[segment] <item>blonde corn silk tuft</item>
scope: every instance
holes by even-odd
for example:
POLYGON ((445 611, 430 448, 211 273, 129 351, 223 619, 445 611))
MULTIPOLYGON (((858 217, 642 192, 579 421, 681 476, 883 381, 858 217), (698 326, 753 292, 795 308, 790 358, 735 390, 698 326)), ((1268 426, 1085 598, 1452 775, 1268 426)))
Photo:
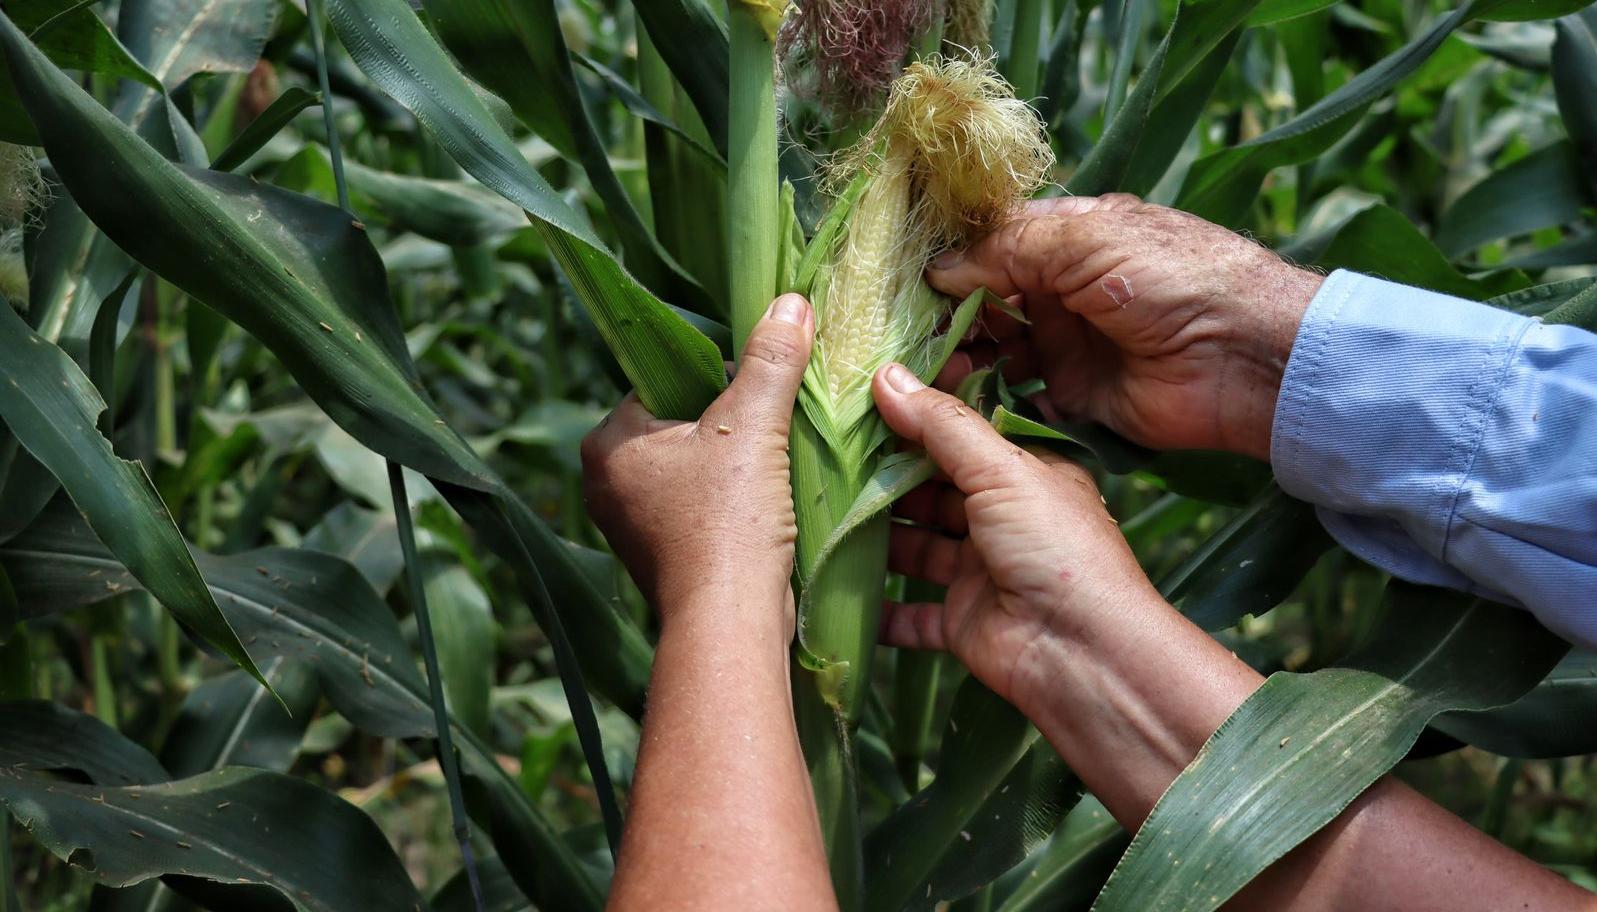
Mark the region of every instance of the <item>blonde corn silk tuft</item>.
POLYGON ((930 259, 944 250, 963 245, 997 226, 1043 184, 1054 162, 1042 124, 1032 109, 1016 97, 985 56, 972 55, 953 58, 936 57, 910 65, 894 83, 878 122, 855 147, 840 154, 829 169, 828 184, 835 190, 861 178, 866 182, 833 254, 820 317, 817 348, 834 406, 847 406, 849 397, 867 396, 870 374, 888 360, 904 360, 928 340, 946 313, 946 302, 923 284, 922 273, 930 259))

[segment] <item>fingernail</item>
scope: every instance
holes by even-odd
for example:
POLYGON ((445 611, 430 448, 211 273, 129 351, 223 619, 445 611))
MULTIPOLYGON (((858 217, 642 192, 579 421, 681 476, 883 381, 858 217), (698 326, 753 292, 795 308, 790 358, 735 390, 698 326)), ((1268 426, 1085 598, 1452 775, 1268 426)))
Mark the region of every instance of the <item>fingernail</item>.
POLYGON ((790 292, 775 299, 768 309, 768 316, 780 321, 802 326, 809 304, 801 295, 790 292))
POLYGON ((931 268, 938 270, 945 270, 950 269, 958 265, 964 259, 965 253, 963 250, 951 250, 943 253, 935 258, 931 264, 931 268))
POLYGON ((897 363, 893 363, 886 367, 885 379, 892 388, 902 394, 910 394, 926 388, 924 384, 907 368, 897 363))

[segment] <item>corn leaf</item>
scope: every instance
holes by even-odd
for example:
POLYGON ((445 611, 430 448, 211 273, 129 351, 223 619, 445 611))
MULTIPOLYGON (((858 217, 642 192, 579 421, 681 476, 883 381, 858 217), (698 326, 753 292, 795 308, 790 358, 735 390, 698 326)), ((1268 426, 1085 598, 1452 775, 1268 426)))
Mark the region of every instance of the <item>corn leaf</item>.
POLYGON ((1566 16, 1555 23, 1556 36, 1553 47, 1551 63, 1555 93, 1566 131, 1578 157, 1588 190, 1593 197, 1597 197, 1597 9, 1588 6, 1584 11, 1566 16))
POLYGON ((1157 89, 1154 100, 1164 100, 1207 58, 1224 42, 1239 30, 1261 4, 1261 0, 1189 0, 1180 4, 1167 39, 1167 58, 1161 70, 1153 73, 1157 89))
POLYGON ((1229 627, 1248 614, 1260 615, 1277 606, 1295 590, 1300 581, 1334 543, 1320 525, 1313 506, 1290 497, 1273 485, 1200 545, 1189 558, 1159 581, 1159 592, 1198 626, 1211 631, 1229 627))
POLYGON ((217 0, 126 0, 118 10, 118 35, 125 45, 169 91, 177 89, 197 73, 248 72, 260 58, 261 52, 276 23, 279 6, 267 0, 246 0, 224 3, 217 0))
POLYGON ((1328 270, 1343 268, 1380 275, 1390 280, 1418 286, 1472 300, 1483 300, 1529 287, 1531 281, 1522 273, 1510 270, 1473 277, 1464 275, 1451 265, 1443 253, 1397 210, 1385 205, 1374 205, 1357 214, 1340 228, 1324 249, 1313 256, 1314 264, 1328 270))
POLYGON ((1433 238, 1436 246, 1449 258, 1457 258, 1487 242, 1580 220, 1584 206, 1597 205, 1597 193, 1589 189, 1575 148, 1568 142, 1555 142, 1489 175, 1466 190, 1442 215, 1433 238))
POLYGON ((177 717, 161 744, 160 761, 178 779, 227 766, 242 766, 287 773, 297 757, 306 728, 314 716, 321 694, 314 672, 306 665, 279 656, 261 662, 261 670, 281 699, 281 704, 267 698, 263 689, 241 672, 233 671, 202 680, 184 700, 177 717))
MULTIPOLYGON (((526 219, 521 210, 498 195, 470 182, 390 173, 345 160, 344 168, 353 203, 365 220, 386 220, 397 230, 407 231, 445 244, 464 246, 503 239, 514 231, 527 229, 526 219)), ((309 145, 284 163, 275 176, 278 184, 332 200, 336 192, 331 164, 324 149, 309 145)))
POLYGON ((58 858, 72 862, 102 885, 125 886, 165 874, 181 874, 201 896, 221 898, 241 884, 265 885, 309 912, 353 912, 377 907, 395 909, 419 908, 420 898, 382 832, 368 816, 335 795, 305 780, 260 770, 229 768, 170 783, 119 787, 73 783, 31 774, 0 778, 0 798, 18 822, 58 858))
POLYGON ((1366 107, 1419 68, 1454 31, 1492 6, 1492 0, 1471 0, 1437 21, 1398 51, 1365 70, 1290 120, 1243 144, 1206 156, 1195 163, 1183 186, 1175 206, 1221 224, 1236 224, 1252 203, 1265 174, 1276 167, 1304 162, 1326 150, 1355 124, 1366 107))
POLYGON ((717 152, 707 146, 655 106, 617 72, 588 56, 572 51, 572 59, 595 74, 614 97, 631 114, 672 134, 724 177, 726 166, 725 159, 717 152))
POLYGON ((614 171, 580 89, 552 0, 423 0, 431 23, 466 71, 507 100, 520 119, 563 154, 581 164, 620 239, 631 269, 648 287, 693 312, 706 313, 710 305, 708 294, 655 240, 614 171))
POLYGON ((303 110, 321 103, 320 96, 298 87, 289 87, 252 121, 211 161, 210 169, 220 171, 232 171, 252 156, 303 110))
POLYGON ((179 621, 260 680, 260 672, 206 588, 174 522, 141 463, 120 459, 95 424, 105 406, 87 377, 66 354, 36 335, 9 306, 0 308, 0 417, 23 447, 54 474, 98 536, 179 621))
POLYGON ((1532 689, 1557 663, 1569 646, 1521 610, 1466 599, 1453 593, 1393 583, 1386 612, 1362 650, 1341 665, 1308 674, 1276 673, 1231 715, 1160 799, 1093 907, 1099 910, 1213 910, 1252 878, 1326 824, 1404 756, 1431 718, 1444 711, 1483 710, 1511 703, 1532 689))
POLYGON ((1080 781, 1046 741, 1039 737, 992 792, 943 854, 927 881, 930 897, 915 897, 907 908, 931 910, 950 900, 969 896, 1021 863, 1058 828, 1062 819, 1083 796, 1080 781))
POLYGON ((453 877, 430 898, 432 912, 536 912, 518 888, 502 860, 495 856, 477 858, 478 875, 483 898, 482 905, 478 907, 464 870, 453 877))
POLYGON ((401 332, 388 305, 383 267, 361 226, 336 208, 240 177, 187 168, 166 161, 45 60, 5 21, 0 36, 19 84, 30 86, 28 102, 56 169, 76 198, 89 200, 88 215, 117 245, 159 274, 248 330, 277 356, 325 413, 364 445, 451 488, 459 501, 472 491, 490 493, 513 519, 518 543, 490 529, 483 532, 512 564, 530 559, 544 563, 572 619, 570 629, 591 667, 594 687, 625 705, 640 706, 649 650, 635 626, 594 592, 556 537, 525 507, 442 419, 422 391, 401 332))
POLYGON ((313 784, 277 773, 233 768, 173 782, 164 767, 142 748, 91 716, 41 701, 0 702, 0 756, 10 773, 0 777, 0 801, 47 849, 109 886, 125 886, 165 874, 181 874, 201 894, 224 896, 241 884, 266 885, 307 910, 358 910, 380 902, 383 908, 418 909, 420 900, 383 834, 365 813, 313 784), (89 780, 82 785, 41 772, 76 772, 89 780))
POLYGON ((636 12, 650 38, 674 76, 681 83, 703 122, 715 147, 723 157, 727 155, 729 109, 728 98, 730 79, 729 47, 727 27, 707 5, 705 0, 650 0, 635 5, 636 12))
POLYGON ((1156 125, 1156 129, 1146 131, 1137 145, 1118 190, 1144 196, 1151 192, 1170 168, 1206 107, 1229 63, 1242 35, 1239 28, 1218 43, 1168 94, 1158 100, 1148 116, 1148 124, 1156 125))
POLYGON ((997 908, 999 912, 1074 912, 1086 910, 1131 839, 1099 801, 1088 796, 1074 809, 1014 889, 997 908))
POLYGON ((415 116, 451 157, 480 182, 524 209, 541 229, 553 255, 568 276, 599 331, 650 411, 661 417, 694 419, 725 385, 724 365, 714 344, 630 277, 572 210, 528 164, 403 0, 334 0, 329 5, 330 19, 354 61, 385 91, 415 116))
MULTIPOLYGON (((1131 166, 1148 125, 1161 75, 1171 44, 1181 27, 1180 10, 1177 19, 1156 49, 1133 91, 1108 125, 1092 152, 1081 164, 1066 185, 1066 192, 1072 195, 1100 195, 1120 188, 1131 166)), ((1231 4, 1227 2, 1203 4, 1200 8, 1231 4)))
POLYGON ((961 841, 961 831, 969 832, 975 815, 985 806, 1039 737, 1019 711, 971 677, 957 691, 941 746, 937 779, 870 833, 865 844, 867 877, 865 909, 901 909, 910 903, 943 898, 929 881, 947 852, 961 841))
MULTIPOLYGON (((267 548, 225 556, 200 556, 208 577, 230 620, 266 659, 283 659, 310 667, 329 703, 359 729, 381 737, 430 738, 434 732, 426 686, 391 612, 352 566, 329 555, 298 549, 267 548)), ((603 901, 586 868, 499 765, 490 746, 456 723, 454 732, 465 772, 491 799, 472 806, 527 894, 546 908, 598 910, 603 901)), ((134 581, 58 501, 31 529, 0 548, 0 563, 11 573, 24 619, 101 601, 111 594, 107 582, 122 591, 134 581)))
POLYGON ((1532 690, 1511 704, 1490 710, 1445 713, 1432 722, 1433 727, 1465 743, 1502 756, 1526 758, 1553 758, 1597 753, 1597 654, 1587 651, 1572 651, 1532 690))
POLYGON ((90 6, 64 0, 20 0, 7 5, 7 12, 17 24, 31 35, 42 51, 61 68, 132 79, 159 91, 162 87, 160 81, 145 68, 110 30, 90 6))
POLYGON ((143 747, 122 736, 96 717, 44 700, 15 700, 0 703, 0 768, 34 773, 74 771, 96 784, 113 786, 146 785, 164 782, 172 778, 160 762, 143 747))

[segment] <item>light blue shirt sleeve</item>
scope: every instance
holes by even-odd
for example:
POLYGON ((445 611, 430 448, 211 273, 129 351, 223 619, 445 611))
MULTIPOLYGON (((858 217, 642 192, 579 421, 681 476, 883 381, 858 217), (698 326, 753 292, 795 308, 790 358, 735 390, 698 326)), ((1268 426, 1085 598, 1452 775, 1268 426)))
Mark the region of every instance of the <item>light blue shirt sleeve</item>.
POLYGON ((1597 334, 1350 272, 1329 275, 1303 318, 1286 369, 1272 432, 1271 462, 1285 492, 1315 504, 1324 526, 1347 550, 1402 579, 1464 590, 1529 609, 1550 629, 1586 648, 1597 648, 1597 334))

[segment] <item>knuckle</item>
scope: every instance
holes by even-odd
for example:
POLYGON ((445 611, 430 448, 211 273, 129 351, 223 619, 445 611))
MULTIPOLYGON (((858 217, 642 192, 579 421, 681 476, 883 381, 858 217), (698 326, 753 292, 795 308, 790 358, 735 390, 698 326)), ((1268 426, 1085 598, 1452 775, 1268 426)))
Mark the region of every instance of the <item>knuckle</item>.
POLYGON ((778 367, 784 367, 799 360, 802 354, 800 346, 794 334, 778 331, 762 332, 751 339, 746 350, 746 356, 750 359, 778 367))
POLYGON ((602 425, 583 436, 579 446, 579 454, 582 465, 585 472, 602 468, 610 449, 604 434, 604 426, 602 425))
POLYGON ((973 412, 971 408, 955 397, 929 389, 917 394, 927 400, 931 419, 941 424, 951 424, 965 422, 973 412))

